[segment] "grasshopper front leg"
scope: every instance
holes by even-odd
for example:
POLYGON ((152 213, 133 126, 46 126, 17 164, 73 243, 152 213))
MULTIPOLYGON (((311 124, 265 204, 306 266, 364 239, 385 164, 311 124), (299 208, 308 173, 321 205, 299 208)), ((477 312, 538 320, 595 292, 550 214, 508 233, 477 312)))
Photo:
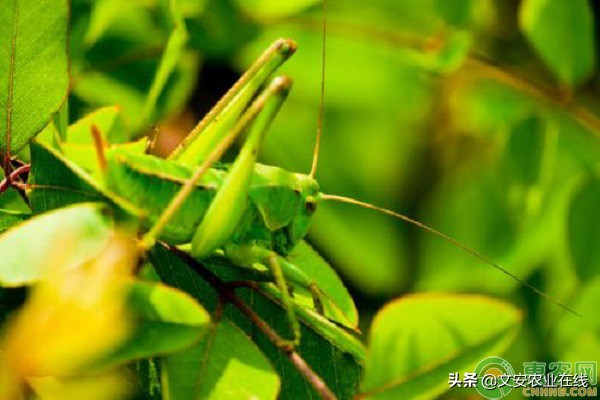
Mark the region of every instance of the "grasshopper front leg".
MULTIPOLYGON (((192 239, 191 246, 191 255, 197 259, 202 259, 230 242, 245 212, 249 198, 249 190, 254 168, 263 139, 270 124, 286 97, 291 86, 291 79, 284 77, 276 77, 259 95, 236 123, 234 128, 223 136, 219 135, 219 142, 209 144, 210 152, 201 154, 202 163, 200 167, 175 196, 161 217, 142 240, 142 249, 150 248, 166 225, 184 202, 190 195, 205 172, 225 151, 242 131, 249 129, 249 134, 238 156, 232 165, 226 177, 208 208, 192 239)), ((298 343, 300 336, 299 324, 295 316, 288 288, 279 261, 277 253, 264 249, 270 254, 261 261, 268 265, 282 294, 283 305, 286 310, 294 336, 293 344, 298 343)), ((217 120, 215 124, 223 123, 223 119, 217 120)))
POLYGON ((226 135, 240 118, 257 92, 269 79, 276 69, 280 67, 295 51, 296 45, 291 39, 279 39, 272 44, 253 64, 197 125, 168 158, 186 165, 198 165, 208 157, 211 151, 219 145, 226 135))
MULTIPOLYGON (((285 99, 292 83, 288 78, 276 77, 257 101, 264 104, 264 108, 252 123, 247 140, 232 166, 228 176, 209 207, 203 220, 192 239, 191 255, 197 259, 201 259, 209 255, 215 250, 227 244, 238 227, 247 205, 250 183, 259 150, 268 127, 285 99)), ((281 293, 283 305, 287 314, 293 336, 292 345, 298 345, 300 338, 300 327, 294 312, 289 291, 280 263, 280 256, 275 252, 258 247, 252 247, 253 251, 246 258, 238 253, 230 259, 239 259, 241 264, 251 263, 256 260, 268 266, 281 293)), ((235 247, 229 247, 228 255, 232 256, 235 247)))
POLYGON ((250 131, 247 139, 231 168, 227 177, 211 203, 205 215, 192 240, 191 255, 197 259, 201 259, 207 256, 230 240, 242 217, 248 202, 248 194, 252 175, 262 141, 271 122, 283 103, 291 87, 291 80, 286 77, 276 77, 255 102, 256 106, 261 108, 261 112, 250 123, 250 131))
POLYGON ((260 112, 263 107, 260 96, 249 107, 248 104, 274 71, 295 52, 296 44, 288 39, 281 39, 274 42, 198 124, 176 150, 168 158, 190 165, 201 164, 196 172, 181 189, 179 193, 174 197, 161 216, 147 234, 143 238, 140 245, 142 251, 151 248, 166 226, 173 218, 180 206, 191 194, 195 186, 214 162, 218 161, 233 142, 248 126, 260 112))

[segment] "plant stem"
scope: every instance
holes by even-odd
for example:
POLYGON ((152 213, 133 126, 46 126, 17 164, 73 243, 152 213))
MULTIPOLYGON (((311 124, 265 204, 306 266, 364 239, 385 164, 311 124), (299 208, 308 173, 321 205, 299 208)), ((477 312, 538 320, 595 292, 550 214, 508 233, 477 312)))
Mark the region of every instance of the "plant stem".
POLYGON ((259 315, 234 292, 234 288, 241 287, 257 288, 250 283, 243 285, 239 283, 232 285, 227 284, 209 270, 205 268, 196 260, 188 254, 174 246, 165 245, 166 248, 181 259, 187 264, 218 292, 220 297, 233 305, 254 325, 260 330, 275 347, 286 355, 288 359, 305 378, 322 398, 326 400, 335 400, 337 398, 320 376, 309 366, 299 353, 296 352, 292 346, 282 344, 288 342, 284 339, 259 315))
MULTIPOLYGON (((480 78, 487 78, 495 80, 545 102, 564 111, 574 120, 589 130, 596 136, 600 136, 600 117, 583 105, 569 92, 562 90, 543 87, 537 83, 530 80, 518 72, 496 65, 490 60, 472 51, 467 57, 461 69, 467 69, 480 78)), ((366 38, 395 47, 402 47, 424 52, 438 51, 443 48, 445 39, 443 30, 437 35, 429 37, 421 37, 415 34, 365 26, 355 23, 333 22, 328 25, 329 32, 343 36, 361 39, 366 38)), ((274 23, 290 23, 300 27, 304 27, 316 30, 320 23, 314 19, 298 18, 270 21, 274 23)))
POLYGON ((480 78, 486 78, 495 80, 553 106, 563 110, 574 120, 592 132, 595 136, 600 136, 600 118, 578 102, 568 93, 543 87, 514 72, 494 64, 488 60, 476 55, 470 55, 463 68, 469 68, 475 71, 480 78))

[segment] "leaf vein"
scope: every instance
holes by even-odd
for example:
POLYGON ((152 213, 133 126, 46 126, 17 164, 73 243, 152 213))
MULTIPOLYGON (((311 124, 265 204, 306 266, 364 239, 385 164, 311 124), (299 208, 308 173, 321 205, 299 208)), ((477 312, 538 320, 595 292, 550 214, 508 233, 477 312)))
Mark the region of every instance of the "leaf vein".
POLYGON ((18 31, 18 14, 19 10, 18 5, 18 0, 13 0, 13 10, 11 48, 11 52, 9 64, 9 74, 6 109, 7 107, 6 120, 6 138, 4 160, 4 166, 5 174, 10 174, 10 151, 12 128, 12 107, 14 84, 14 74, 16 51, 16 39, 18 31))

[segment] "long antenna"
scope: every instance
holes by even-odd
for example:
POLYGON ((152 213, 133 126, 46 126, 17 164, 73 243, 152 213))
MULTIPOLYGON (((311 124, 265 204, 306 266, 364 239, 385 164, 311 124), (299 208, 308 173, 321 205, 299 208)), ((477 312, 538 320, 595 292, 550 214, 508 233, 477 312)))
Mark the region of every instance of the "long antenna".
POLYGON ((427 225, 402 214, 364 202, 351 198, 337 195, 321 194, 320 199, 340 202, 352 204, 365 208, 377 211, 394 217, 418 227, 423 230, 433 234, 443 239, 483 262, 495 268, 525 287, 568 312, 577 316, 582 317, 582 315, 559 301, 543 292, 532 285, 526 282, 508 270, 479 253, 449 236, 427 225))
POLYGON ((320 98, 320 106, 317 127, 316 139, 313 154, 313 158, 311 170, 309 176, 315 178, 318 162, 323 125, 324 111, 325 83, 325 71, 326 41, 327 27, 326 0, 322 0, 322 46, 321 75, 320 98))

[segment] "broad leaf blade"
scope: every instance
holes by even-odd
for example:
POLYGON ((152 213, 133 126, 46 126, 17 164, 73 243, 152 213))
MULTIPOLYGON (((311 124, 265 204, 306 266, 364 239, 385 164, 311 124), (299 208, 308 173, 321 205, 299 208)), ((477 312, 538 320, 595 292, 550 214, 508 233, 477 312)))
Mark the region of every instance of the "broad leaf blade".
POLYGON ((87 31, 86 32, 84 40, 86 45, 90 47, 94 45, 100 37, 104 34, 106 30, 117 16, 123 11, 122 4, 119 0, 97 0, 92 4, 92 8, 90 12, 90 19, 87 31))
POLYGON ((340 278, 330 265, 306 242, 304 240, 296 246, 289 256, 290 261, 305 273, 308 277, 312 279, 323 292, 327 298, 324 305, 325 311, 325 315, 329 318, 350 328, 356 329, 358 324, 358 313, 353 300, 340 278))
MULTIPOLYGON (((322 377, 339 399, 351 399, 356 392, 362 368, 363 357, 354 350, 358 346, 363 351, 356 339, 351 340, 350 335, 333 323, 328 323, 326 337, 321 335, 318 323, 327 323, 316 318, 309 320, 306 315, 299 315, 302 322, 302 341, 298 351, 310 366, 322 377), (327 362, 323 363, 322 358, 325 353, 329 356, 327 362)), ((318 398, 317 394, 290 362, 284 354, 273 347, 271 343, 243 316, 229 307, 225 311, 225 315, 246 332, 269 359, 280 377, 282 382, 280 398, 318 398)), ((189 267, 180 259, 161 246, 156 246, 150 255, 150 259, 163 281, 184 290, 200 300, 207 309, 214 310, 218 294, 189 267)), ((289 332, 284 310, 270 298, 257 295, 253 292, 237 291, 247 303, 264 318, 266 322, 283 335, 289 332)), ((202 264, 207 268, 220 275, 222 279, 231 273, 233 280, 238 280, 236 275, 226 266, 211 262, 202 264)))
MULTIPOLYGON (((30 213, 31 210, 23 198, 16 189, 12 188, 8 188, 6 191, 0 194, 0 210, 4 211, 13 212, 23 213, 25 214, 30 213)), ((0 175, 2 175, 2 171, 0 168, 0 175)))
POLYGON ((142 211, 133 206, 123 199, 105 189, 80 167, 55 150, 35 140, 31 145, 32 167, 30 179, 33 189, 30 195, 31 208, 35 214, 77 203, 93 201, 103 201, 112 205, 120 216, 135 216, 139 218, 143 215, 142 211))
POLYGON ((209 326, 210 317, 206 311, 189 295, 176 289, 158 283, 137 281, 131 284, 129 290, 129 307, 136 323, 134 330, 130 338, 115 352, 99 363, 103 367, 117 365, 145 358, 172 353, 190 346, 200 339, 202 335, 206 333, 209 326))
POLYGON ((29 214, 18 212, 4 210, 0 210, 0 233, 4 232, 11 227, 20 223, 26 220, 29 216, 29 214))
POLYGON ((27 285, 41 279, 43 275, 53 264, 48 262, 55 257, 60 259, 65 269, 77 267, 86 261, 91 259, 101 251, 107 244, 113 232, 113 222, 105 215, 101 206, 94 204, 83 204, 62 209, 41 215, 11 229, 0 237, 0 252, 2 259, 0 266, 0 285, 8 287, 27 285), (71 249, 67 252, 63 252, 65 248, 71 249))
POLYGON ((572 262, 579 278, 583 282, 587 282, 600 275, 600 249, 597 245, 598 235, 600 232, 600 216, 597 212, 597 208, 600 201, 600 180, 593 178, 583 183, 576 192, 569 206, 568 225, 568 241, 572 262))
POLYGON ((155 76, 145 101, 138 124, 141 126, 150 121, 160 95, 163 91, 170 77, 175 70, 184 52, 184 48, 188 37, 183 20, 178 19, 175 23, 174 29, 171 34, 168 40, 155 76))
POLYGON ((512 306, 480 296, 468 295, 442 295, 422 294, 409 296, 391 303, 378 313, 372 325, 361 398, 394 399, 426 399, 435 398, 448 389, 448 376, 450 372, 471 371, 480 360, 503 350, 513 337, 521 319, 521 313, 512 306))
POLYGON ((69 143, 84 144, 90 145, 94 144, 91 132, 92 125, 96 126, 100 131, 104 137, 110 143, 122 143, 129 140, 126 131, 125 122, 120 107, 116 106, 104 106, 86 115, 69 126, 67 130, 67 137, 66 141, 69 143))
POLYGON ((17 152, 29 142, 47 123, 65 100, 68 87, 67 41, 68 0, 4 0, 0 5, 0 47, 0 153, 17 152))
POLYGON ((576 362, 588 360, 600 360, 600 315, 597 310, 600 303, 600 276, 585 281, 574 294, 573 307, 583 315, 583 318, 565 312, 557 322, 551 334, 550 342, 552 354, 556 360, 576 362))
POLYGON ((561 82, 570 86, 580 83, 592 73, 595 67, 594 28, 593 17, 590 3, 586 0, 557 1, 553 0, 527 0, 522 3, 520 13, 520 25, 527 38, 543 60, 561 82))
POLYGON ((250 1, 246 0, 236 0, 235 3, 247 13, 258 20, 263 19, 275 19, 288 17, 298 13, 318 3, 318 0, 303 0, 283 2, 276 0, 254 0, 250 1))
POLYGON ((169 392, 167 398, 176 399, 236 399, 245 398, 268 399, 276 399, 280 386, 279 378, 268 360, 246 334, 229 321, 225 319, 215 324, 208 335, 192 348, 165 358, 163 366, 165 372, 162 377, 168 382, 166 386, 169 392))

